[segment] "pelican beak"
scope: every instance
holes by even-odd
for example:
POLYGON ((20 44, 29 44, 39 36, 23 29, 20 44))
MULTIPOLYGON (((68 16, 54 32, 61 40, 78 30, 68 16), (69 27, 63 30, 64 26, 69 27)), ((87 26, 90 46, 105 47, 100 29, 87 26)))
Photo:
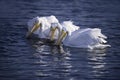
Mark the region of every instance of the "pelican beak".
POLYGON ((51 28, 50 35, 50 40, 53 41, 54 39, 54 35, 57 28, 58 30, 58 27, 54 27, 56 28, 51 28))
POLYGON ((32 33, 36 31, 41 25, 41 24, 37 22, 37 23, 34 24, 33 28, 29 31, 28 32, 26 36, 28 39, 32 34, 32 33))
POLYGON ((56 43, 56 45, 60 45, 62 41, 68 34, 68 32, 63 30, 62 30, 61 34, 56 43))

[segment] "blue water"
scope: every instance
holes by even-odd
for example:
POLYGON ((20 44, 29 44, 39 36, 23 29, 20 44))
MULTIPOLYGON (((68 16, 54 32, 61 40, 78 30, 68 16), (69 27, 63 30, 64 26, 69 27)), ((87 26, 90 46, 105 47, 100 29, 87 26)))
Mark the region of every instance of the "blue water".
POLYGON ((0 55, 0 80, 120 80, 120 25, 120 0, 0 0, 0 55), (100 50, 93 50, 85 49, 73 48, 63 47, 63 48, 66 53, 64 54, 59 54, 58 50, 52 46, 46 44, 40 45, 39 46, 39 41, 31 40, 27 40, 25 37, 27 30, 27 26, 26 24, 28 20, 34 17, 39 16, 48 16, 50 15, 55 15, 60 21, 61 22, 66 20, 70 20, 74 21, 74 23, 82 28, 86 28, 88 27, 93 28, 98 27, 102 29, 102 33, 104 33, 108 37, 107 42, 113 47, 100 50))

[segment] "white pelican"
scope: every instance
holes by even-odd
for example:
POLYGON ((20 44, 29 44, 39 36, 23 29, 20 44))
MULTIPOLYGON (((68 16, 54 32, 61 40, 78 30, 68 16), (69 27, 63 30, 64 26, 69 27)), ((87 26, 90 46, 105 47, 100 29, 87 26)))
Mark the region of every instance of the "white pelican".
POLYGON ((62 28, 61 33, 56 43, 56 45, 60 45, 63 41, 63 45, 71 47, 84 48, 91 48, 89 49, 98 48, 104 48, 109 46, 111 45, 105 45, 106 42, 107 44, 107 41, 105 40, 107 37, 101 33, 101 29, 97 28, 92 28, 94 29, 89 28, 83 29, 79 29, 78 26, 73 25, 72 22, 68 21, 66 23, 66 21, 62 23, 62 28))
MULTIPOLYGON (((63 25, 62 25, 59 23, 53 23, 51 27, 51 33, 50 40, 55 40, 59 39, 63 29, 64 29, 63 25), (57 31, 56 32, 56 30, 57 30, 57 31)), ((70 21, 64 21, 63 24, 64 22, 64 26, 68 26, 70 27, 66 27, 69 32, 70 35, 73 31, 74 31, 79 29, 80 27, 73 25, 74 24, 70 21)))
POLYGON ((50 34, 51 23, 59 23, 58 19, 54 16, 52 14, 51 16, 43 17, 36 17, 29 21, 28 22, 28 30, 27 37, 31 36, 31 34, 35 34, 38 35, 39 38, 43 38, 48 39, 50 34))

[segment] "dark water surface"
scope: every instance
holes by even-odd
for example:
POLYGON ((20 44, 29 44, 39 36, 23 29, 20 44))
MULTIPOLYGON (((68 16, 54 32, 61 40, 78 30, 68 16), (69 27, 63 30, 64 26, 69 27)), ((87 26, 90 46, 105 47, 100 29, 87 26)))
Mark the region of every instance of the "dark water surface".
POLYGON ((120 25, 120 0, 0 0, 0 80, 120 80, 120 25), (101 28, 103 33, 107 36, 108 36, 108 43, 113 47, 102 50, 92 50, 73 48, 68 48, 64 47, 64 50, 67 52, 64 54, 55 53, 58 51, 51 46, 47 45, 38 45, 38 42, 36 42, 32 40, 28 40, 24 37, 27 31, 27 26, 26 24, 28 20, 36 16, 47 16, 51 15, 55 15, 60 21, 61 22, 65 20, 70 20, 74 21, 74 23, 82 28, 90 27, 92 28, 97 27, 101 28))

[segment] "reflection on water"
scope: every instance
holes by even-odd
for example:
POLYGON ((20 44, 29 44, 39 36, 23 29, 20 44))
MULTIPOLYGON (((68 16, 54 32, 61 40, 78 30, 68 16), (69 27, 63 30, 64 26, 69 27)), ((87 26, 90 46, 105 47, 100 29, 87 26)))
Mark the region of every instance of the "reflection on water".
POLYGON ((107 55, 105 52, 105 50, 94 50, 93 52, 92 50, 90 54, 88 54, 89 63, 88 61, 89 67, 91 67, 92 71, 91 70, 91 75, 92 73, 94 77, 95 76, 97 78, 101 78, 106 75, 104 74, 108 72, 106 71, 105 70, 107 63, 105 61, 105 55, 107 55))
MULTIPOLYGON (((69 61, 70 57, 70 53, 67 53, 70 51, 66 51, 66 53, 59 53, 59 50, 57 46, 53 46, 41 45, 37 44, 35 48, 35 51, 37 51, 33 54, 36 59, 37 59, 34 63, 38 65, 39 65, 39 70, 36 70, 35 75, 41 77, 48 77, 53 76, 51 77, 56 78, 67 77, 69 75, 70 75, 71 70, 72 66, 70 62, 69 61)), ((33 44, 34 46, 36 45, 34 44, 33 44)))
POLYGON ((106 69, 106 67, 107 63, 105 62, 106 50, 107 49, 97 50, 90 50, 86 51, 85 49, 77 49, 64 47, 63 50, 64 48, 65 53, 59 53, 58 49, 52 46, 48 45, 45 45, 35 44, 39 42, 35 42, 32 45, 36 46, 34 48, 36 52, 33 55, 35 59, 34 62, 35 65, 39 65, 37 70, 35 70, 34 75, 38 77, 47 77, 53 79, 68 79, 72 80, 73 79, 77 79, 83 77, 82 79, 87 79, 85 75, 89 76, 90 79, 98 78, 101 79, 105 77, 108 72, 106 69), (82 52, 80 53, 72 53, 74 52, 82 52), (55 52, 51 52, 54 51, 51 49, 54 49, 55 52), (85 60, 86 62, 82 61, 85 60), (74 50, 71 50, 72 49, 74 50))

